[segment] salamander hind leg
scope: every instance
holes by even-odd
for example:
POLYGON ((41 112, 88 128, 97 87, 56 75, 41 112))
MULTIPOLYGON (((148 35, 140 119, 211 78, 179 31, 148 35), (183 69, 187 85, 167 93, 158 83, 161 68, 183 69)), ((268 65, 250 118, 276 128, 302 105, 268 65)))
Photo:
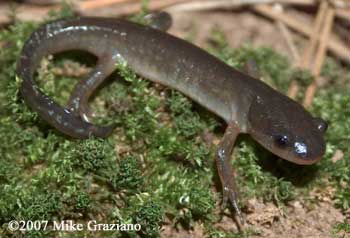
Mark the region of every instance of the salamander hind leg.
POLYGON ((238 204, 237 192, 236 185, 234 179, 234 172, 231 165, 232 157, 232 153, 235 141, 239 133, 238 125, 234 122, 230 122, 226 130, 222 139, 219 144, 216 155, 216 163, 223 190, 223 199, 222 208, 226 207, 228 200, 235 210, 237 215, 243 224, 243 218, 240 210, 238 204))
POLYGON ((162 11, 158 12, 153 12, 145 16, 144 19, 147 25, 155 29, 166 32, 171 26, 172 24, 172 18, 170 14, 166 12, 162 11))
POLYGON ((89 73, 87 77, 79 81, 79 82, 75 87, 71 95, 66 107, 69 111, 73 113, 77 116, 80 116, 84 121, 89 122, 93 116, 93 112, 89 109, 88 102, 90 97, 94 92, 106 79, 115 69, 115 60, 110 57, 105 56, 104 58, 100 58, 98 63, 95 68, 89 73))
POLYGON ((63 133, 70 136, 83 139, 88 138, 91 136, 102 137, 106 137, 111 134, 114 128, 114 125, 108 126, 100 126, 94 125, 84 121, 80 118, 75 116, 67 110, 62 107, 41 91, 37 86, 34 81, 29 74, 25 74, 25 70, 24 72, 21 67, 16 73, 23 79, 22 85, 21 83, 20 91, 27 104, 43 118, 50 124, 63 133))

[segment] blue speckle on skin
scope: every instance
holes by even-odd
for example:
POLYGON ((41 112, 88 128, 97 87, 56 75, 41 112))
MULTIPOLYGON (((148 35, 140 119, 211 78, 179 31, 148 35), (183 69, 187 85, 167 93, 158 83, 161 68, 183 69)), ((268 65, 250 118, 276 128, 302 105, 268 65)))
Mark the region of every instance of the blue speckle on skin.
POLYGON ((76 109, 80 108, 79 107, 80 98, 74 98, 73 100, 74 108, 76 109))
POLYGON ((298 155, 302 157, 305 157, 307 154, 307 148, 306 144, 305 144, 301 142, 295 142, 294 145, 295 150, 298 155))
POLYGON ((225 158, 225 150, 223 149, 219 149, 217 153, 220 160, 224 160, 225 158))
POLYGON ((38 89, 36 85, 32 85, 32 89, 33 89, 35 94, 38 95, 39 93, 38 89))
POLYGON ((57 115, 56 117, 56 121, 60 124, 62 123, 62 116, 61 115, 57 115))
POLYGON ((54 113, 54 111, 53 110, 49 110, 48 113, 51 117, 54 113))
POLYGON ((90 78, 87 80, 87 84, 90 86, 92 86, 102 74, 102 72, 100 71, 96 71, 94 75, 90 78))
POLYGON ((79 128, 75 130, 77 134, 78 133, 80 134, 83 133, 84 133, 84 129, 80 128, 79 128))
POLYGON ((92 86, 96 80, 96 77, 94 76, 92 77, 87 80, 87 84, 90 86, 92 86))

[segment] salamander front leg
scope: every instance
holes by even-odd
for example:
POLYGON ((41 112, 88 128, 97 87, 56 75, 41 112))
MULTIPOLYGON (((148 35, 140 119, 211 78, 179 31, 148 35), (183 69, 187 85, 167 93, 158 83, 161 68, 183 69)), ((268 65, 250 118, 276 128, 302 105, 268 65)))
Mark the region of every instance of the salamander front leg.
POLYGON ((260 73, 259 68, 256 61, 253 59, 248 59, 243 68, 243 71, 247 74, 254 78, 259 79, 260 79, 260 73))
POLYGON ((234 172, 231 165, 232 157, 232 153, 235 141, 240 131, 239 130, 238 125, 234 122, 230 122, 227 127, 225 131, 224 135, 218 146, 216 157, 216 163, 222 186, 223 190, 223 199, 222 208, 226 207, 228 200, 235 210, 237 215, 243 224, 243 218, 240 210, 238 205, 238 201, 235 182, 234 179, 234 172))

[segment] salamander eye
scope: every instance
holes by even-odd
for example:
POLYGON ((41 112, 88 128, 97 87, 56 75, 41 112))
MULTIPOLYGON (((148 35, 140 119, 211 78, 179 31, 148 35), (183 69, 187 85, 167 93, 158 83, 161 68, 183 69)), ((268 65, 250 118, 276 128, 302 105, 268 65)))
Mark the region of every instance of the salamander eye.
POLYGON ((323 119, 319 118, 315 118, 316 123, 317 125, 317 129, 324 133, 325 133, 328 127, 327 121, 326 123, 323 119))
POLYGON ((280 146, 286 146, 288 142, 288 136, 284 135, 277 135, 279 136, 275 136, 275 143, 280 146))

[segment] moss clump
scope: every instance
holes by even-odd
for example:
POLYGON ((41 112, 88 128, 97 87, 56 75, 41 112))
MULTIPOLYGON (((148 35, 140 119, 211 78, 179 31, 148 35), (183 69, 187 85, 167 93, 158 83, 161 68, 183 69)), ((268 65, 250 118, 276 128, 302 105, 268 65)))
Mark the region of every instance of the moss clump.
POLYGON ((108 162, 104 160, 109 157, 113 157, 113 148, 111 144, 104 140, 100 139, 91 138, 86 140, 82 140, 76 143, 72 149, 70 156, 79 160, 79 163, 84 169, 96 171, 108 166, 108 162))
POLYGON ((269 159, 270 154, 265 152, 261 151, 261 148, 256 146, 252 141, 242 141, 239 145, 238 155, 237 153, 236 158, 238 159, 234 160, 234 166, 238 169, 238 174, 237 178, 240 184, 246 188, 241 192, 245 193, 245 197, 257 197, 262 198, 266 201, 274 201, 278 203, 286 202, 292 200, 295 196, 295 189, 291 181, 285 180, 283 177, 279 178, 263 169, 259 163, 259 159, 269 159))
POLYGON ((134 221, 136 224, 140 224, 142 228, 141 233, 146 236, 149 237, 159 237, 159 231, 161 226, 160 226, 163 219, 163 211, 161 207, 157 204, 153 202, 147 202, 137 210, 134 216, 134 221))
POLYGON ((143 181, 142 174, 140 168, 139 161, 133 156, 127 156, 127 157, 119 161, 119 163, 115 174, 111 179, 111 183, 114 189, 121 190, 125 189, 129 190, 138 189, 142 187, 143 181))
POLYGON ((339 223, 334 226, 332 232, 332 236, 333 238, 337 238, 346 237, 347 234, 350 234, 350 224, 349 222, 345 222, 343 223, 339 223))
POLYGON ((88 194, 84 192, 78 192, 75 199, 75 208, 79 211, 86 211, 90 209, 91 205, 91 200, 89 194, 88 194))

